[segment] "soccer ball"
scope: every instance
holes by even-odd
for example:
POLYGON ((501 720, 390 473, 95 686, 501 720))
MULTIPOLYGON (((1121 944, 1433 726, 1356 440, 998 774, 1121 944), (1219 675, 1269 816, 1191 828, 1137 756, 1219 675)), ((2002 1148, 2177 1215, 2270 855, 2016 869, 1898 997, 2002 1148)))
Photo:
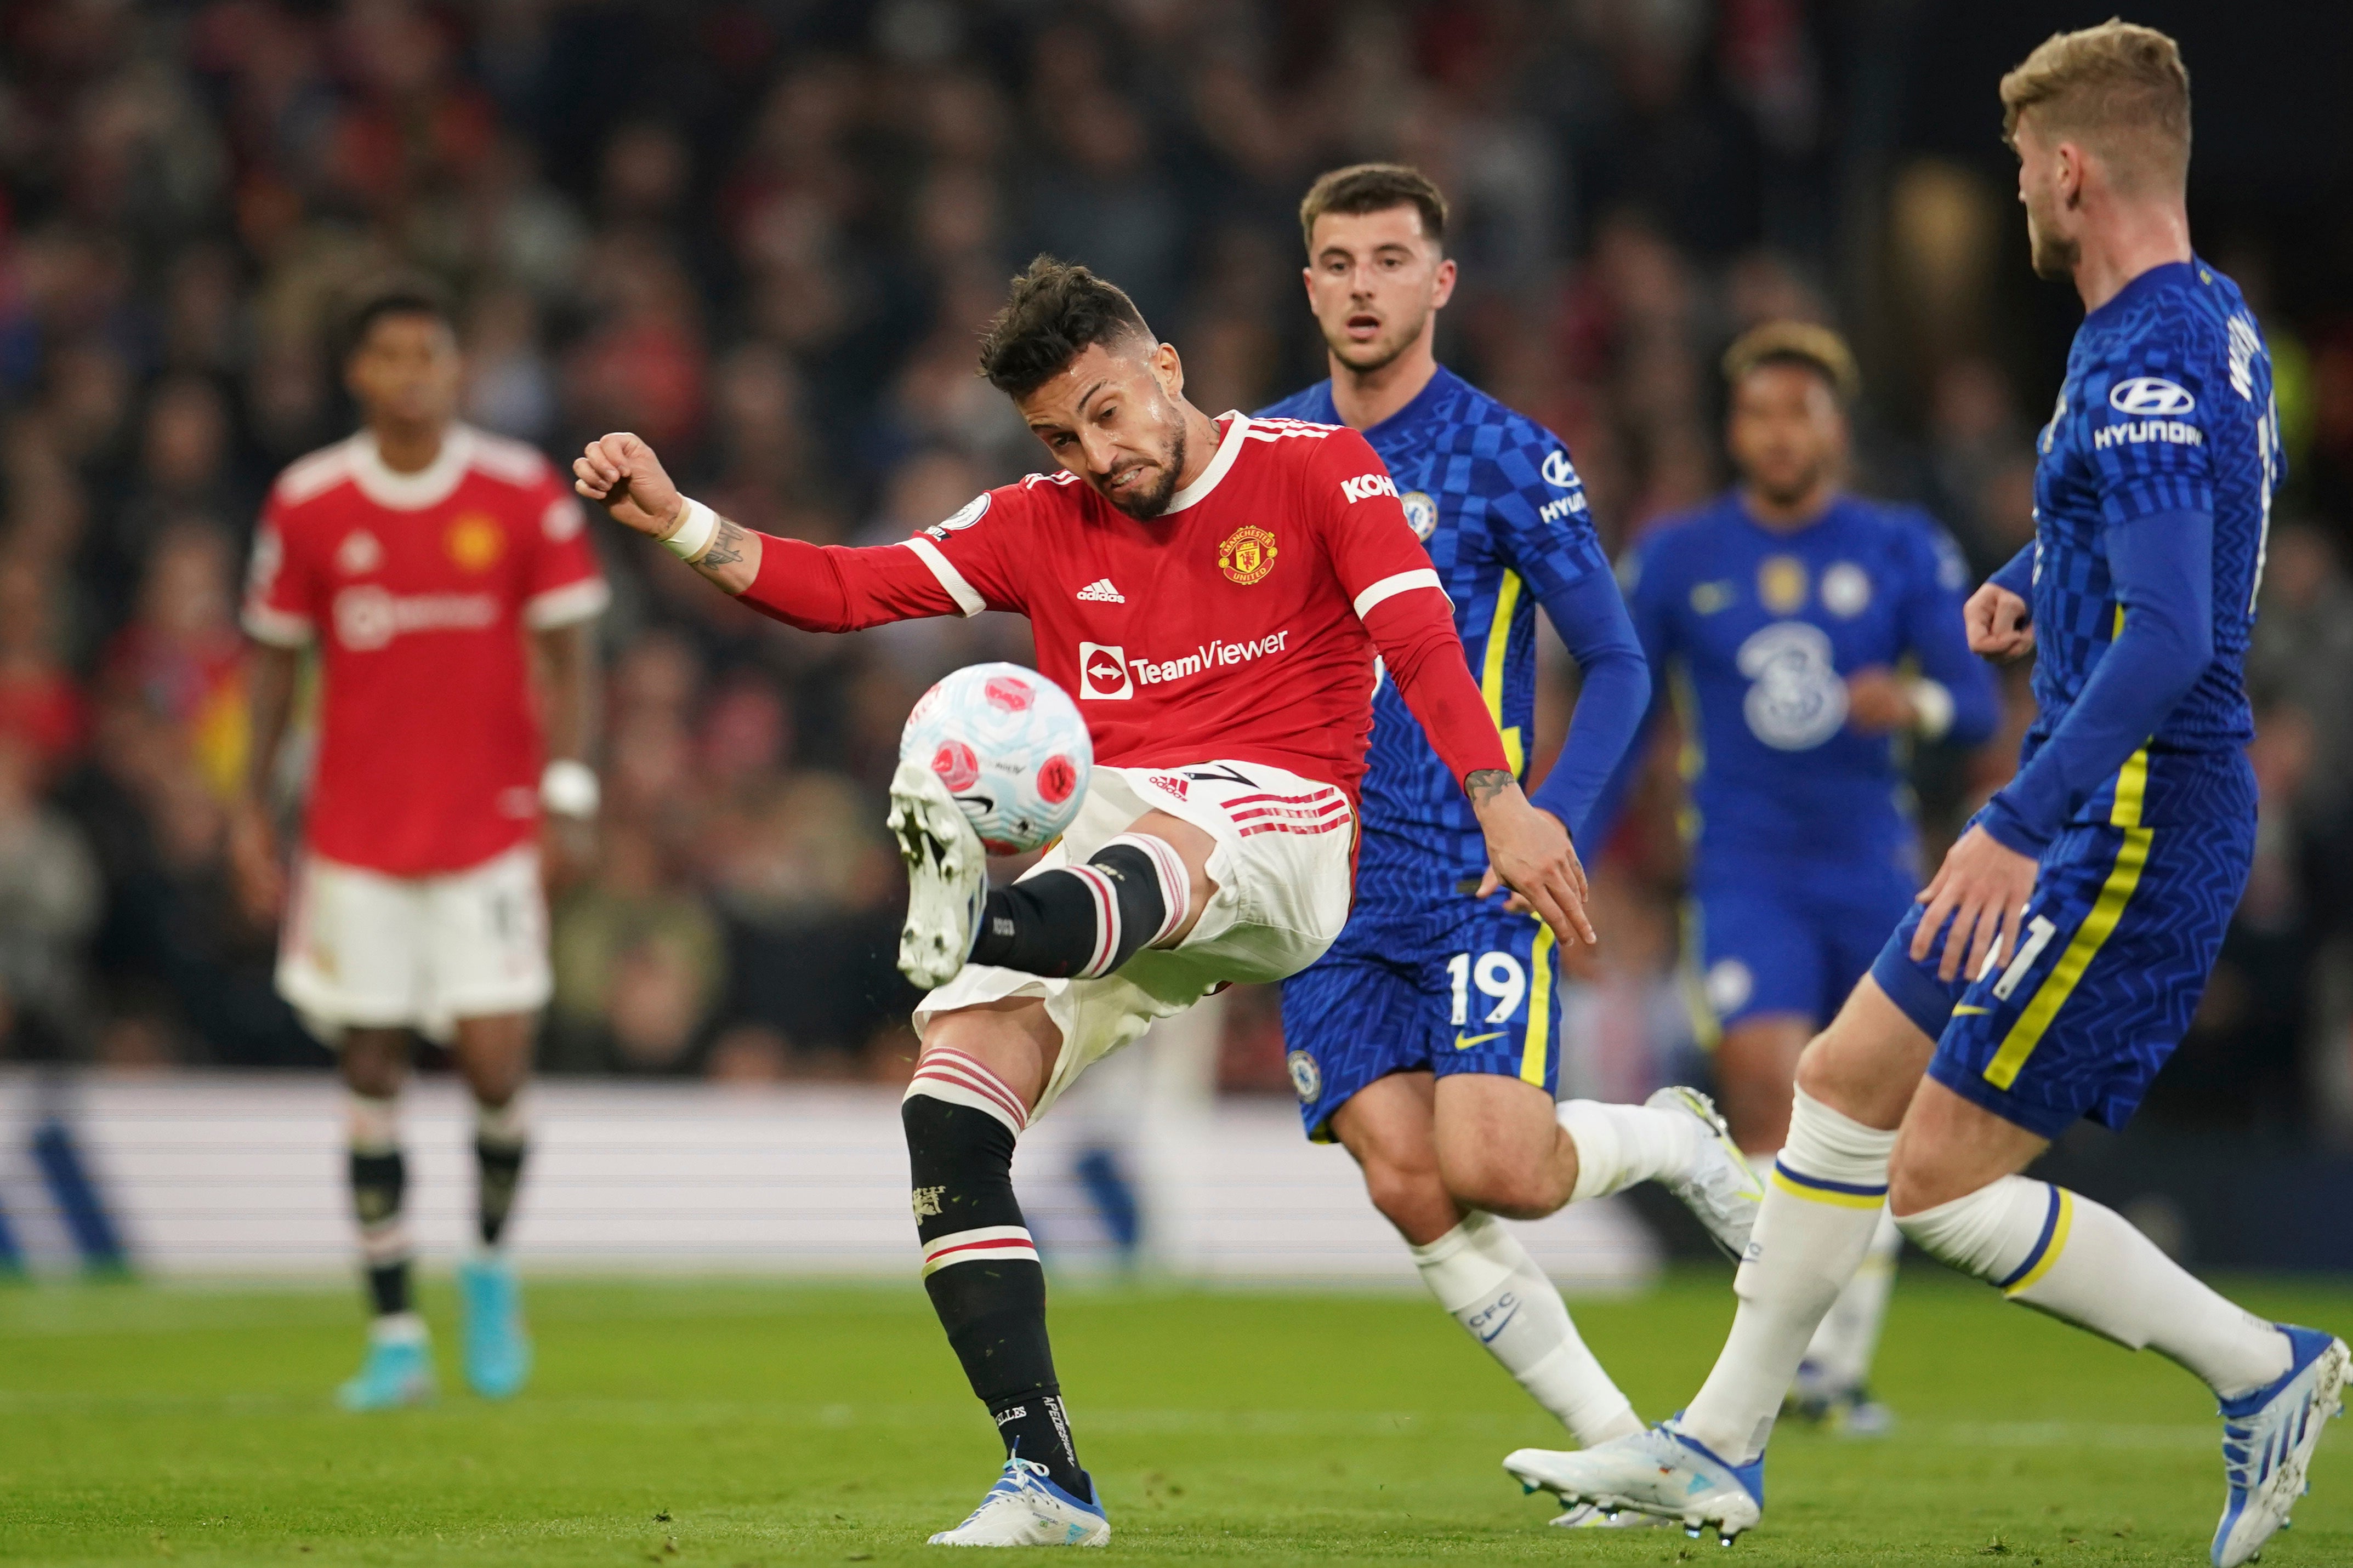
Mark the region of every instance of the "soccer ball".
POLYGON ((967 815, 988 853, 1009 856, 1036 849, 1061 834, 1078 814, 1093 763, 1091 737, 1074 702, 1060 687, 1032 669, 997 661, 963 668, 936 683, 915 703, 902 735, 901 761, 921 760, 931 767, 967 815))

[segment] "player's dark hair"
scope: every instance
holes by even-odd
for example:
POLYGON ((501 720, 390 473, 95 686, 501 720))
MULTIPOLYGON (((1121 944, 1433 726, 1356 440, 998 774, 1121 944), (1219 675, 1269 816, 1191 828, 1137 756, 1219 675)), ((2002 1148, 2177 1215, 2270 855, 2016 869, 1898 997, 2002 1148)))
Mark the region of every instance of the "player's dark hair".
POLYGON ((1060 373, 1090 345, 1155 341, 1136 306, 1124 290, 1083 267, 1040 253, 1012 282, 1007 302, 991 321, 981 340, 978 371, 995 386, 1016 399, 1026 397, 1060 373))
POLYGON ((375 325, 380 321, 395 316, 421 315, 428 317, 455 331, 456 321, 448 296, 437 284, 422 277, 405 276, 377 282, 362 293, 346 311, 335 344, 337 361, 347 360, 363 346, 375 325))
POLYGON ((1820 376, 1841 404, 1851 404, 1862 390, 1860 374, 1852 352, 1839 333, 1819 324, 1794 321, 1767 321, 1742 334, 1725 352, 1721 364, 1727 384, 1736 388, 1752 372, 1771 364, 1795 364, 1820 376))
POLYGON ((1435 184, 1415 168, 1404 164, 1375 163, 1349 166, 1327 172, 1316 180, 1303 199, 1299 211, 1303 242, 1313 255, 1314 224, 1325 214, 1363 215, 1410 205, 1419 210, 1425 237, 1442 249, 1448 213, 1445 198, 1435 184))

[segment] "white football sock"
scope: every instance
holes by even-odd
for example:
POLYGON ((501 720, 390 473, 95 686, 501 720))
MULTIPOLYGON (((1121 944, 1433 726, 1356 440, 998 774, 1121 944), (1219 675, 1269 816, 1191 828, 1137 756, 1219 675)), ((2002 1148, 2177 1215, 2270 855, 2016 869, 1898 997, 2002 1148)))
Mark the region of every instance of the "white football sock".
POLYGON ((1702 1126, 1692 1117, 1679 1111, 1580 1100, 1560 1102, 1556 1118, 1577 1148, 1578 1172, 1570 1201, 1583 1201, 1618 1192, 1644 1181, 1679 1174, 1689 1169, 1701 1152, 1702 1126))
POLYGON ((1642 1430, 1627 1399, 1580 1339, 1558 1291, 1509 1230, 1490 1215, 1475 1212, 1437 1241, 1410 1249, 1421 1277, 1438 1300, 1584 1447, 1642 1430))
POLYGON ((1804 1361, 1812 1364, 1829 1386, 1841 1390, 1859 1390, 1866 1384, 1896 1277, 1897 1266, 1905 1237, 1891 1215, 1883 1207, 1862 1263, 1839 1294, 1804 1352, 1804 1361))
POLYGON ((2047 1183, 2012 1174, 1964 1197, 1900 1219, 1903 1231, 1933 1256, 2003 1290, 2006 1297, 2081 1326, 2134 1350, 2151 1346, 2200 1376, 2223 1399, 2242 1395, 2272 1382, 2287 1370, 2293 1353, 2287 1339, 2275 1326, 2227 1300, 2165 1256, 2154 1243, 2111 1209, 2047 1183))
POLYGON ((1800 1361, 1821 1320, 1862 1261, 1884 1205, 1888 1163, 1896 1136, 1853 1121, 1798 1089, 1788 1140, 1774 1166, 1746 1257, 1735 1275, 1739 1305, 1727 1342, 1706 1382, 1677 1425, 1731 1464, 1745 1464, 1761 1453, 1800 1361))

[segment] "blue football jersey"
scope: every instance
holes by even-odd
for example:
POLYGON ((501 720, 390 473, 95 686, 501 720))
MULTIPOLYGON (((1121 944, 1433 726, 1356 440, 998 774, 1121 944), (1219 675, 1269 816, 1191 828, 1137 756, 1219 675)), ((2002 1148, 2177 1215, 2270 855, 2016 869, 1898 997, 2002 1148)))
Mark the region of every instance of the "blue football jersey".
MULTIPOLYGON (((1410 404, 1363 434, 1388 468, 1450 597, 1465 652, 1514 772, 1525 777, 1534 718, 1536 605, 1610 567, 1594 530, 1580 480, 1559 438, 1441 367, 1410 404)), ((1470 803, 1389 681, 1377 687, 1363 794, 1356 905, 1410 907, 1483 872, 1485 844, 1470 803)), ((1340 424, 1326 380, 1261 412, 1263 416, 1340 424)))
MULTIPOLYGON (((2284 473, 2270 358, 2258 325, 2232 281, 2195 258, 2145 271, 2084 320, 2075 337, 2052 418, 2039 437, 2032 612, 2037 641, 2033 689, 2040 710, 2024 743, 2021 764, 2033 757, 2068 711, 2120 627, 2123 612, 2114 595, 2103 531, 2177 511, 2207 511, 2212 516, 2212 659, 2150 739, 2141 820, 2154 824, 2197 815, 2215 766, 2233 767, 2253 728, 2242 677, 2274 491, 2284 473)), ((2077 821, 2108 821, 2116 787, 2113 779, 2076 811, 2077 821)))
POLYGON ((1958 550, 1935 522, 1918 510, 1841 495, 1820 519, 1789 532, 1767 529, 1732 491, 1702 510, 1657 527, 1626 555, 1620 575, 1647 657, 1681 713, 1686 739, 1684 764, 1697 879, 1758 860, 1912 865, 1916 839, 1897 736, 1849 728, 1846 678, 1863 668, 1916 661, 1918 674, 1944 685, 1953 702, 1949 738, 1967 744, 1990 735, 1998 712, 1991 672, 1968 650, 1962 605, 1969 576, 1958 550))

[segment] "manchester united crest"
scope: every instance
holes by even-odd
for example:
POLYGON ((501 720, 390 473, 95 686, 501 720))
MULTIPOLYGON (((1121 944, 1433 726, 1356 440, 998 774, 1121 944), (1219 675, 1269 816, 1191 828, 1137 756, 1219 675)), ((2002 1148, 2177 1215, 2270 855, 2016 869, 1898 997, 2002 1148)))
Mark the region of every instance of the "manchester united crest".
POLYGON ((1278 553, 1275 534, 1254 525, 1242 526, 1219 546, 1219 567, 1229 580, 1243 586, 1257 584, 1271 573, 1278 553))
POLYGON ((499 560, 504 550, 504 534, 493 519, 482 513, 467 513, 453 521, 444 539, 450 559, 464 571, 485 572, 499 560))

